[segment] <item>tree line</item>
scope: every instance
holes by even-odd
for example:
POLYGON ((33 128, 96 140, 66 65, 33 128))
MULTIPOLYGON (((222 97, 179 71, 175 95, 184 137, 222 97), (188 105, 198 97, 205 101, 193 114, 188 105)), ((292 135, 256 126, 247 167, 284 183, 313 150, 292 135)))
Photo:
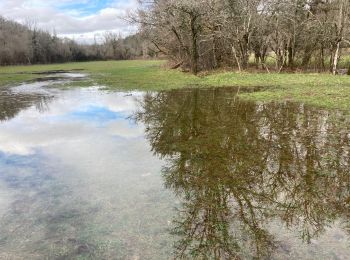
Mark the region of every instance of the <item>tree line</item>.
POLYGON ((165 55, 175 62, 176 66, 181 66, 188 69, 195 74, 201 70, 207 70, 230 66, 242 71, 253 65, 259 69, 280 71, 285 70, 311 70, 324 71, 328 70, 335 74, 338 70, 341 57, 347 52, 350 45, 350 0, 345 0, 140 0, 141 6, 137 13, 131 15, 132 21, 139 23, 141 31, 152 45, 155 52, 165 55))
POLYGON ((58 37, 55 33, 50 33, 46 31, 38 29, 35 23, 28 23, 25 25, 0 17, 0 65, 29 64, 37 64, 54 63, 74 61, 88 61, 97 60, 118 59, 118 60, 135 58, 143 55, 143 47, 140 35, 138 34, 124 38, 120 35, 116 33, 110 32, 103 34, 103 43, 85 44, 80 44, 73 40, 68 38, 62 39, 58 37))

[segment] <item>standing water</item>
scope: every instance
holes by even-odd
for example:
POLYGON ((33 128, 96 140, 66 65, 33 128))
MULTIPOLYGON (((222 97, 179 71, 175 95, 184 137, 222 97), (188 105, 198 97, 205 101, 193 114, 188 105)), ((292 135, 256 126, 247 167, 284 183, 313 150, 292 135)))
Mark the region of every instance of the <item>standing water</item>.
POLYGON ((87 88, 63 89, 59 86, 70 80, 79 80, 82 74, 60 74, 35 82, 0 90, 0 259, 171 259, 175 258, 218 259, 348 259, 350 252, 349 236, 350 228, 350 125, 349 118, 341 112, 321 110, 294 103, 257 103, 243 101, 237 98, 237 88, 175 90, 164 92, 112 92, 95 87, 87 88))

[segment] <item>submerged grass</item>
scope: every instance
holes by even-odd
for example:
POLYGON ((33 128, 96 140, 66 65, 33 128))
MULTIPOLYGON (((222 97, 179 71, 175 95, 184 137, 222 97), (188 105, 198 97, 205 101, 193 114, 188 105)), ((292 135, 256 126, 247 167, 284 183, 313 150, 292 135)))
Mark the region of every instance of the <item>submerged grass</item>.
POLYGON ((92 62, 26 66, 9 66, 0 68, 0 86, 18 83, 40 77, 41 76, 32 73, 55 70, 75 70, 79 69, 90 74, 90 79, 85 82, 73 83, 76 86, 83 86, 96 84, 105 86, 110 89, 131 90, 165 90, 186 87, 190 86, 194 87, 211 86, 217 87, 226 86, 240 86, 244 87, 257 86, 267 87, 262 91, 253 93, 241 93, 241 97, 247 99, 259 101, 282 101, 289 100, 327 108, 346 109, 350 109, 350 76, 334 76, 327 74, 277 73, 256 73, 216 72, 208 75, 196 76, 175 70, 169 70, 161 67, 165 61, 138 61, 112 61, 92 62))

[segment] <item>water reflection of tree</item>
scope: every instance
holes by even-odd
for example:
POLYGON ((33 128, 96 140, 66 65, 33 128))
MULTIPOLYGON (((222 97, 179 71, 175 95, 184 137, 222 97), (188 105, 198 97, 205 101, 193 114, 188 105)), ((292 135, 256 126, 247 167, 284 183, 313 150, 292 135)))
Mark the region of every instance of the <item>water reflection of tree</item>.
POLYGON ((23 93, 19 94, 15 94, 10 91, 5 90, 0 92, 0 121, 6 121, 14 118, 17 114, 23 110, 27 109, 32 106, 35 106, 38 111, 42 112, 47 111, 48 107, 48 103, 52 98, 52 97, 39 94, 27 94, 23 93))
POLYGON ((327 225, 342 217, 346 219, 349 212, 349 165, 350 139, 348 122, 341 121, 342 115, 336 112, 317 111, 297 104, 258 104, 236 100, 234 89, 218 89, 204 90, 194 89, 192 90, 164 92, 146 95, 142 103, 143 110, 135 117, 146 125, 146 133, 154 152, 169 161, 168 166, 162 169, 166 186, 173 191, 184 201, 175 221, 174 233, 181 237, 176 245, 177 257, 221 258, 228 259, 244 257, 246 253, 258 258, 267 257, 275 245, 273 237, 267 230, 266 222, 276 219, 283 221, 287 227, 297 228, 306 242, 322 233, 327 225))

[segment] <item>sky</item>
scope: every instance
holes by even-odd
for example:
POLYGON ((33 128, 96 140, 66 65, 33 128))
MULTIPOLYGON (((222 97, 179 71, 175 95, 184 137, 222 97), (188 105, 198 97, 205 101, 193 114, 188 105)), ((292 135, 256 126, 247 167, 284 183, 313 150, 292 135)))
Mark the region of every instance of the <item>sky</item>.
POLYGON ((103 36, 106 31, 111 31, 119 33, 124 36, 134 33, 137 30, 135 25, 131 25, 122 18, 129 12, 137 8, 137 0, 0 0, 0 15, 8 19, 14 20, 21 23, 27 23, 34 24, 39 28, 52 32, 56 32, 59 37, 67 37, 75 40, 81 43, 93 43, 95 38, 100 42, 103 36))

